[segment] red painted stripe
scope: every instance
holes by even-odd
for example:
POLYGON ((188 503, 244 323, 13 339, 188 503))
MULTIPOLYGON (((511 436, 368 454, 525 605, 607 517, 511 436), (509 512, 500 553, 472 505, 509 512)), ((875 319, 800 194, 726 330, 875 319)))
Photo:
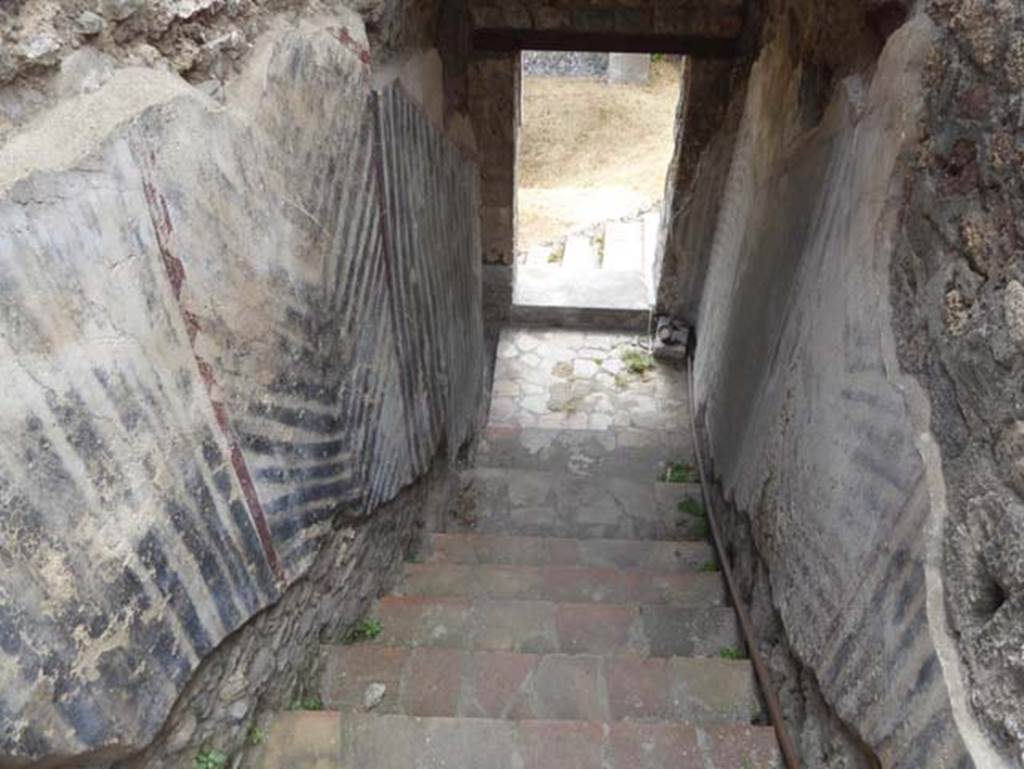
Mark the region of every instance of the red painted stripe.
POLYGON ((246 502, 252 523, 259 537, 267 562, 278 581, 283 582, 285 578, 284 570, 277 553, 264 511, 238 440, 231 426, 226 406, 214 396, 218 387, 212 366, 195 352, 195 340, 201 330, 200 318, 183 306, 181 296, 186 277, 184 263, 171 252, 168 241, 173 228, 165 199, 157 192, 150 179, 144 179, 143 186, 162 260, 185 326, 195 361, 206 390, 217 424, 229 447, 231 464, 246 502))

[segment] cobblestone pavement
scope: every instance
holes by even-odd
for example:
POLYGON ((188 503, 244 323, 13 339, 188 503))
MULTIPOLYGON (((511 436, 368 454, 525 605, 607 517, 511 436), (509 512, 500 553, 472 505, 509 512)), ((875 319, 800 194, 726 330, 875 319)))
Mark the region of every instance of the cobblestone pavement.
POLYGON ((598 430, 614 428, 648 434, 666 431, 688 431, 688 413, 685 370, 651 360, 638 337, 626 334, 521 328, 503 330, 497 353, 489 427, 505 427, 598 430))

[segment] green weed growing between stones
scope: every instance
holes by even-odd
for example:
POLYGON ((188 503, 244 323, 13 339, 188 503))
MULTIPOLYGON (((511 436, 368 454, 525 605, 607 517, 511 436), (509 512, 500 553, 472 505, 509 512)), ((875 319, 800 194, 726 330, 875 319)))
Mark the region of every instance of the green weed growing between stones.
POLYGON ((651 355, 636 348, 628 348, 621 353, 621 359, 626 366, 627 370, 636 375, 642 375, 654 368, 654 360, 651 355))
POLYGON ((718 572, 718 567, 716 562, 712 560, 708 560, 701 564, 698 570, 705 573, 718 572))
POLYGON ((229 759, 228 755, 220 751, 213 749, 204 749, 197 754, 194 764, 196 769, 223 769, 227 764, 229 759))
POLYGON ((381 634, 383 627, 379 619, 373 618, 366 618, 358 623, 351 631, 346 640, 347 643, 355 643, 363 641, 376 639, 381 634))
POLYGON ((563 262, 565 247, 565 242, 562 242, 554 247, 547 257, 547 262, 553 264, 563 262))
POLYGON ((742 650, 734 647, 725 647, 719 650, 719 657, 726 660, 741 660, 745 658, 742 650))
POLYGON ((688 496, 677 504, 677 510, 681 513, 703 518, 706 514, 703 504, 699 501, 688 496))
POLYGON ((246 738, 248 743, 253 747, 261 745, 265 740, 266 734, 260 727, 253 723, 248 730, 246 738))
POLYGON ((288 710, 293 711, 305 710, 306 711, 318 711, 323 710, 323 703, 320 697, 316 695, 305 695, 295 700, 289 705, 288 710))
POLYGON ((669 464, 666 469, 662 480, 667 483, 688 484, 699 483, 699 472, 693 465, 676 462, 669 464))

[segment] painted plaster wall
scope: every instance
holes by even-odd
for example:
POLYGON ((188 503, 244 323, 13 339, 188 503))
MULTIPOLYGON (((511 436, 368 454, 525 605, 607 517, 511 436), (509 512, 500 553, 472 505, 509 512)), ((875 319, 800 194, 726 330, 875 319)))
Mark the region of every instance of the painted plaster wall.
POLYGON ((355 526, 428 470, 438 453, 451 458, 472 433, 481 395, 483 371, 477 169, 394 87, 371 93, 370 53, 360 18, 341 9, 334 16, 274 22, 218 103, 170 73, 138 68, 119 69, 100 89, 65 101, 19 131, 0 150, 0 382, 0 430, 0 509, 5 535, 0 543, 0 756, 31 758, 98 751, 112 759, 148 744, 199 664, 225 639, 305 575, 339 524, 355 526))
POLYGON ((743 109, 715 233, 698 319, 697 395, 725 496, 749 516, 753 544, 768 570, 771 597, 790 649, 815 678, 826 704, 886 767, 1011 766, 1016 758, 1011 742, 980 726, 946 610, 948 583, 943 567, 943 468, 929 431, 932 404, 921 384, 900 369, 889 272, 906 206, 905 190, 917 144, 924 138, 926 75, 942 34, 927 14, 914 15, 892 34, 874 65, 856 68, 831 88, 819 119, 805 109, 807 62, 793 59, 798 49, 782 30, 798 22, 779 13, 742 94, 743 109))

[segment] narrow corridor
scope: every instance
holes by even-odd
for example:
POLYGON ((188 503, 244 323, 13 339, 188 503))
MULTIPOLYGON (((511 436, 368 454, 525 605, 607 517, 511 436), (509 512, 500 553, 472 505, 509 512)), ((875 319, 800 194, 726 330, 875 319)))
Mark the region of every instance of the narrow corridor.
POLYGON ((465 471, 459 505, 443 520, 434 523, 395 591, 380 601, 370 625, 372 639, 322 648, 321 712, 288 712, 277 718, 261 758, 264 769, 288 766, 328 769, 426 769, 482 767, 508 769, 758 769, 781 766, 773 732, 763 721, 752 672, 711 546, 693 468, 685 371, 655 362, 626 334, 509 328, 499 343, 490 419, 474 468, 465 471))

